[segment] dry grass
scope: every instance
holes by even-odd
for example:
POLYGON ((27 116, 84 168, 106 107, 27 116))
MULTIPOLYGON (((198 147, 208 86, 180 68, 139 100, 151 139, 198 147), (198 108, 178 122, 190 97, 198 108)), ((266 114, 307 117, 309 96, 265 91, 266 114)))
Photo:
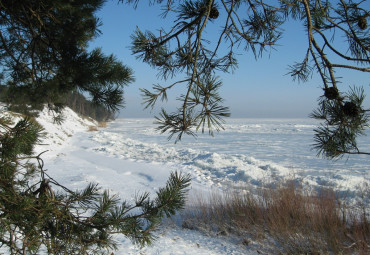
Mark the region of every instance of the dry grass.
POLYGON ((106 128, 107 126, 107 122, 103 121, 101 122, 99 122, 98 125, 99 128, 106 128))
POLYGON ((107 126, 107 122, 99 122, 97 126, 93 125, 91 125, 88 127, 88 131, 91 132, 98 131, 99 128, 106 128, 107 126))
POLYGON ((88 127, 88 131, 91 132, 98 131, 98 127, 96 126, 91 125, 91 126, 88 127))
POLYGON ((241 192, 235 190, 219 194, 213 194, 208 198, 198 196, 190 200, 190 204, 184 216, 183 227, 222 234, 232 233, 242 236, 250 236, 261 241, 275 240, 272 244, 277 254, 368 254, 370 241, 370 223, 368 217, 367 207, 363 205, 349 207, 337 198, 334 191, 329 189, 322 189, 314 193, 308 193, 292 182, 291 182, 276 188, 266 188, 251 192, 241 192))

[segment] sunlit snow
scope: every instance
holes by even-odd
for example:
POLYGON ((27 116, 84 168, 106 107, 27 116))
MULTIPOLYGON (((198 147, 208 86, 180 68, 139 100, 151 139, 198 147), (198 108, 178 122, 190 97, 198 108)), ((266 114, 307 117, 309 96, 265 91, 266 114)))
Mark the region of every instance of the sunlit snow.
MULTIPOLYGON (((36 120, 44 126, 47 135, 42 144, 36 147, 37 153, 45 152, 43 156, 48 174, 70 189, 82 189, 90 182, 98 183, 104 188, 116 193, 123 199, 132 200, 137 192, 147 191, 153 194, 164 185, 171 171, 180 171, 191 174, 192 178, 191 192, 206 192, 212 189, 226 189, 230 186, 243 185, 253 188, 293 179, 309 187, 330 186, 347 199, 356 199, 363 184, 370 181, 369 171, 370 159, 365 156, 353 156, 336 161, 330 161, 316 157, 316 152, 310 149, 313 139, 313 130, 318 124, 309 119, 296 119, 292 120, 280 119, 228 119, 224 131, 215 134, 215 137, 200 134, 196 139, 188 137, 176 144, 172 141, 168 141, 166 136, 157 133, 151 119, 119 119, 108 124, 108 128, 102 128, 95 132, 88 132, 88 127, 97 123, 81 118, 69 109, 64 109, 65 122, 61 125, 52 124, 52 112, 44 110, 36 120)), ((157 234, 158 238, 154 245, 141 249, 122 236, 117 239, 121 243, 118 254, 257 254, 258 245, 245 246, 239 240, 229 237, 207 236, 194 230, 183 229, 175 220, 168 220, 157 234)), ((370 139, 366 136, 361 139, 360 147, 370 152, 370 139)))

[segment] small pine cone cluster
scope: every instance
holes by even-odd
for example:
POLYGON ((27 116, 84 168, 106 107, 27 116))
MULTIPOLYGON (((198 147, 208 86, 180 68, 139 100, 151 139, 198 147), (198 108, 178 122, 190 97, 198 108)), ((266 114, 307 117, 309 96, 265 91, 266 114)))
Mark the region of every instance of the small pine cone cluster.
POLYGON ((337 99, 339 96, 339 92, 337 88, 333 87, 329 87, 324 89, 324 95, 327 99, 332 100, 337 99))
POLYGON ((354 117, 358 116, 360 112, 358 107, 355 103, 351 102, 346 102, 343 107, 343 110, 344 114, 350 117, 354 117))
POLYGON ((365 16, 362 16, 358 18, 358 23, 357 23, 359 27, 359 28, 363 30, 367 28, 367 20, 365 16))
POLYGON ((217 8, 216 7, 212 7, 210 12, 209 17, 212 19, 217 19, 219 15, 219 12, 217 8))

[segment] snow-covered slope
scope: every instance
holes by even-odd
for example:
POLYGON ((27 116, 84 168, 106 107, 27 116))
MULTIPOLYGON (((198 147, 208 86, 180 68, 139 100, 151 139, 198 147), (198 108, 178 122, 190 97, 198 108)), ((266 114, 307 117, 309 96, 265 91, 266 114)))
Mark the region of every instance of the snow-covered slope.
MULTIPOLYGON (((69 142, 70 138, 77 132, 86 132, 92 127, 97 127, 98 123, 92 119, 82 117, 69 108, 67 107, 62 110, 60 114, 63 118, 63 122, 57 125, 54 121, 54 118, 57 114, 46 107, 38 114, 36 120, 44 129, 43 136, 41 140, 41 144, 38 144, 35 149, 35 153, 47 150, 50 151, 54 151, 60 149, 69 142)), ((10 119, 15 124, 24 117, 23 115, 18 113, 12 112, 7 110, 5 105, 0 103, 0 116, 10 119)))
POLYGON ((46 151, 44 150, 53 151, 58 150, 64 145, 69 142, 69 140, 75 133, 80 132, 87 132, 90 126, 97 126, 97 122, 93 120, 81 117, 76 113, 67 107, 62 110, 61 114, 63 117, 63 122, 59 124, 54 123, 53 119, 55 114, 54 112, 49 110, 46 106, 43 111, 40 112, 36 120, 40 125, 42 125, 45 131, 45 136, 42 141, 42 145, 36 146, 36 152, 46 151))

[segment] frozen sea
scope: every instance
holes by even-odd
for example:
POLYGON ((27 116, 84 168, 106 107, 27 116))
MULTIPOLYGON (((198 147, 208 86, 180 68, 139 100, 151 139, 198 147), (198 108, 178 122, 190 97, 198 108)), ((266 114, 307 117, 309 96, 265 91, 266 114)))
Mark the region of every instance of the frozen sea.
MULTIPOLYGON (((312 150, 314 130, 318 124, 315 120, 309 119, 228 119, 224 126, 225 130, 215 134, 214 137, 204 134, 198 133, 197 139, 187 135, 175 145, 174 140, 167 141, 167 134, 159 134, 152 119, 119 119, 109 124, 108 128, 94 135, 93 139, 100 144, 95 150, 127 159, 150 162, 173 163, 178 165, 182 168, 190 167, 200 181, 207 181, 212 184, 222 186, 233 184, 242 184, 254 186, 261 186, 279 181, 293 179, 307 186, 316 187, 320 186, 331 187, 339 191, 342 196, 351 197, 362 190, 370 178, 370 157, 363 155, 353 155, 337 160, 329 160, 317 157, 316 151, 312 150)), ((370 151, 370 132, 368 135, 360 138, 359 148, 364 151, 370 151)))

